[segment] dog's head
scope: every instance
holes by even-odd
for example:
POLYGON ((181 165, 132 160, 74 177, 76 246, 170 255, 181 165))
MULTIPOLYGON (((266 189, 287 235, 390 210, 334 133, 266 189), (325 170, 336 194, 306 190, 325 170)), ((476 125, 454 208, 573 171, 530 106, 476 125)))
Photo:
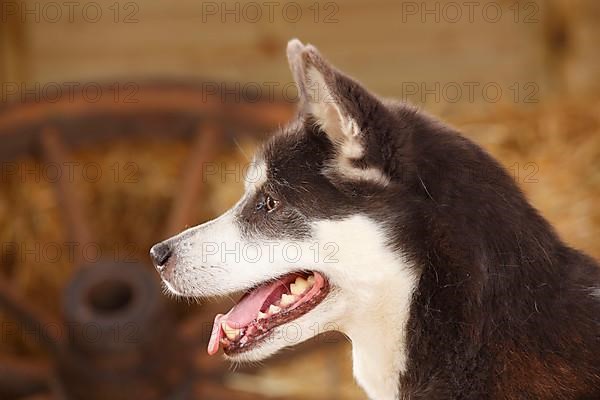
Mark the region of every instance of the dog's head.
POLYGON ((420 186, 405 175, 410 163, 403 161, 415 115, 412 109, 382 101, 353 80, 329 65, 314 47, 293 40, 288 44, 287 55, 300 95, 300 106, 297 118, 270 139, 254 157, 246 178, 245 194, 235 206, 217 219, 189 229, 153 247, 150 254, 167 288, 177 295, 197 297, 219 296, 241 291, 247 292, 228 314, 216 316, 208 353, 215 353, 221 343, 227 355, 235 360, 259 360, 282 348, 305 340, 321 332, 334 329, 348 332, 361 319, 366 319, 377 309, 386 308, 386 301, 397 305, 394 299, 408 291, 407 277, 413 274, 397 242, 398 228, 390 229, 390 224, 397 227, 410 213, 398 209, 398 202, 409 204, 424 194, 413 188, 420 186))

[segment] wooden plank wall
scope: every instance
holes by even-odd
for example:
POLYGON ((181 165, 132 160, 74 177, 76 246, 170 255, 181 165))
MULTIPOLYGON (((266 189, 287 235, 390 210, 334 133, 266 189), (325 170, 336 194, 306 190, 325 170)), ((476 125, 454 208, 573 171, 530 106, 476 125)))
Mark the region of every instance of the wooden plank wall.
POLYGON ((26 42, 20 44, 28 49, 22 61, 27 67, 27 80, 33 82, 51 82, 166 77, 255 82, 266 89, 269 82, 290 83, 284 51, 287 40, 294 37, 316 44, 329 59, 382 95, 399 97, 416 83, 420 90, 411 100, 436 100, 434 95, 428 96, 425 91, 439 85, 457 84, 465 89, 468 82, 497 83, 505 92, 517 82, 521 87, 531 81, 539 88, 538 100, 557 93, 595 94, 600 86, 600 55, 598 51, 600 3, 595 0, 476 0, 471 13, 465 2, 449 0, 409 1, 387 0, 361 0, 273 2, 273 18, 269 18, 268 2, 183 0, 176 2, 141 0, 133 2, 106 0, 78 2, 71 21, 64 6, 61 18, 55 19, 56 9, 44 7, 43 2, 28 0, 23 2, 33 12, 19 19, 26 31, 26 42), (98 9, 103 13, 97 22, 92 22, 98 9), (261 9, 262 18, 255 18, 257 6, 261 9), (237 10, 237 14, 224 14, 224 10, 237 10), (302 10, 301 18, 295 18, 297 8, 302 10), (502 14, 496 18, 498 8, 502 14))
POLYGON ((27 54, 28 44, 24 37, 29 28, 26 24, 21 23, 17 15, 13 15, 9 13, 4 13, 6 0, 0 0, 0 82, 7 82, 22 81, 28 78, 27 67, 25 64, 28 59, 27 54))

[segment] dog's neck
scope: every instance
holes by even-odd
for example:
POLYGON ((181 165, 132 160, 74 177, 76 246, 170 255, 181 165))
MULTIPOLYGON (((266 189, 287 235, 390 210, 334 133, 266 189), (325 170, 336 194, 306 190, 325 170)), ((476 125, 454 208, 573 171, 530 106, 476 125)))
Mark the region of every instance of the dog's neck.
POLYGON ((354 376, 359 384, 372 400, 393 400, 399 398, 399 386, 400 376, 406 369, 406 329, 409 316, 411 297, 416 284, 415 278, 407 272, 402 272, 392 281, 387 281, 377 287, 371 288, 369 299, 360 298, 360 304, 354 310, 352 318, 348 321, 345 332, 352 341, 353 367, 354 376))

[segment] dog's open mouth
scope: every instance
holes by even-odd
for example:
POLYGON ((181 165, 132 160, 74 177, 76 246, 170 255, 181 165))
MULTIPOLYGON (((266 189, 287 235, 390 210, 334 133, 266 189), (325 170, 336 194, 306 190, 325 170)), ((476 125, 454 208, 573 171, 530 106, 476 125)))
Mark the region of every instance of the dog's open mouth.
POLYGON ((264 284, 247 292, 233 308, 226 315, 218 314, 215 318, 208 349, 210 355, 216 354, 221 344, 226 354, 240 353, 248 350, 268 337, 273 328, 298 318, 316 307, 326 296, 329 290, 329 284, 324 276, 316 272, 298 272, 283 276, 275 281, 264 284))

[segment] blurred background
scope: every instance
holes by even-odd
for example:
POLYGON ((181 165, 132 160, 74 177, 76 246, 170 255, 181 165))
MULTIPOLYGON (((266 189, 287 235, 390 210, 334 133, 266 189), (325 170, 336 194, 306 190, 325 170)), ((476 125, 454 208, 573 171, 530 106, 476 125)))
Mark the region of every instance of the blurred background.
POLYGON ((330 61, 380 95, 404 99, 446 120, 500 159, 532 201, 570 244, 600 258, 600 51, 600 2, 593 0, 400 1, 396 0, 279 1, 69 1, 0 1, 0 399, 362 399, 366 397, 352 380, 350 346, 342 335, 327 334, 257 365, 231 366, 219 357, 208 358, 205 351, 214 315, 231 307, 232 299, 208 302, 178 301, 163 294, 147 255, 150 245, 190 225, 202 223, 232 206, 241 194, 243 173, 254 148, 293 115, 296 94, 285 57, 285 45, 292 36, 316 45, 330 61))

